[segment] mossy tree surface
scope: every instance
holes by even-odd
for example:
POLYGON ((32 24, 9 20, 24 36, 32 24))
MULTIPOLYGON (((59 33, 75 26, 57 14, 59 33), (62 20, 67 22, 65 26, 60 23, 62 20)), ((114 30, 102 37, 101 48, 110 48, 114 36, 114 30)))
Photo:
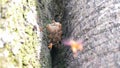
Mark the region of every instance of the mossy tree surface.
POLYGON ((39 29, 38 29, 39 27, 37 23, 38 21, 39 23, 39 19, 37 11, 37 0, 0 0, 0 68, 41 68, 40 59, 40 54, 39 56, 41 45, 40 38, 41 40, 39 29))

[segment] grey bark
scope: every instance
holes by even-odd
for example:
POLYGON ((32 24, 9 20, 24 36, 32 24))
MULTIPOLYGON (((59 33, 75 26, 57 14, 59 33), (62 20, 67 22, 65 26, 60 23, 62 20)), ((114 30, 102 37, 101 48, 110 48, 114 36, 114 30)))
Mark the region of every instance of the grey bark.
POLYGON ((77 58, 74 58, 70 49, 70 48, 60 45, 63 47, 62 50, 56 50, 58 51, 54 57, 54 59, 53 68, 120 68, 120 0, 64 0, 63 2, 64 10, 64 14, 62 22, 63 28, 63 39, 71 38, 76 39, 81 39, 83 42, 84 49, 81 53, 80 51, 79 54, 77 58), (64 65, 63 66, 63 67, 60 66, 64 65))

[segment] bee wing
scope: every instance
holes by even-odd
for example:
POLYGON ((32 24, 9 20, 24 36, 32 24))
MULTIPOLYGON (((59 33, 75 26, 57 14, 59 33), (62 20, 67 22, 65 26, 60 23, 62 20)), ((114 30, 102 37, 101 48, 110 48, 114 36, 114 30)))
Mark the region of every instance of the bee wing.
POLYGON ((70 46, 71 45, 70 40, 64 40, 61 42, 65 45, 70 46))
POLYGON ((82 41, 80 40, 75 41, 80 45, 82 45, 82 41))

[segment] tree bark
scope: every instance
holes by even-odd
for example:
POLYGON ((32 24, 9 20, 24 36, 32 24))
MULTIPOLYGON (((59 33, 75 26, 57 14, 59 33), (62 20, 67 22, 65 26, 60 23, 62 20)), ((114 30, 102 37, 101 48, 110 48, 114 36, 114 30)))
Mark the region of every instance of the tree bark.
POLYGON ((43 22, 41 20, 42 18, 40 17, 44 17, 48 15, 49 14, 50 15, 52 14, 48 13, 48 4, 50 0, 42 0, 42 3, 38 4, 40 3, 36 0, 0 0, 0 68, 51 68, 51 59, 50 52, 47 46, 47 42, 43 37, 44 33, 43 32, 39 30, 39 26, 40 28, 43 26, 43 22), (42 9, 38 7, 42 7, 44 9, 42 9), (44 13, 41 12, 39 11, 44 11, 44 13), (44 4, 44 8, 43 6, 40 6, 44 4), (44 14, 45 16, 42 15, 44 14), (46 14, 47 12, 48 14, 46 14))
POLYGON ((60 53, 62 52, 58 52, 59 54, 54 58, 56 62, 56 63, 53 64, 54 68, 60 68, 60 61, 64 61, 61 63, 64 63, 64 68, 120 68, 120 7, 120 1, 118 0, 80 0, 64 0, 63 2, 64 10, 64 14, 62 22, 63 30, 63 39, 73 38, 74 39, 81 39, 83 42, 84 49, 81 53, 80 51, 79 54, 77 58, 74 58, 72 55, 71 49, 65 46, 64 47, 62 51, 64 52, 60 53))

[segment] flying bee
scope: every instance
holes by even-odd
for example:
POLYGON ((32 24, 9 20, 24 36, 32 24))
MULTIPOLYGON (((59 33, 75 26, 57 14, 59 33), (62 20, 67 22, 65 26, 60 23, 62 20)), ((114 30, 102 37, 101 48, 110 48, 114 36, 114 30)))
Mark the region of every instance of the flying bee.
POLYGON ((63 44, 70 46, 73 53, 73 56, 76 57, 77 57, 78 53, 78 51, 82 51, 83 50, 83 46, 81 41, 80 40, 76 41, 71 39, 69 40, 65 40, 64 39, 63 44))

